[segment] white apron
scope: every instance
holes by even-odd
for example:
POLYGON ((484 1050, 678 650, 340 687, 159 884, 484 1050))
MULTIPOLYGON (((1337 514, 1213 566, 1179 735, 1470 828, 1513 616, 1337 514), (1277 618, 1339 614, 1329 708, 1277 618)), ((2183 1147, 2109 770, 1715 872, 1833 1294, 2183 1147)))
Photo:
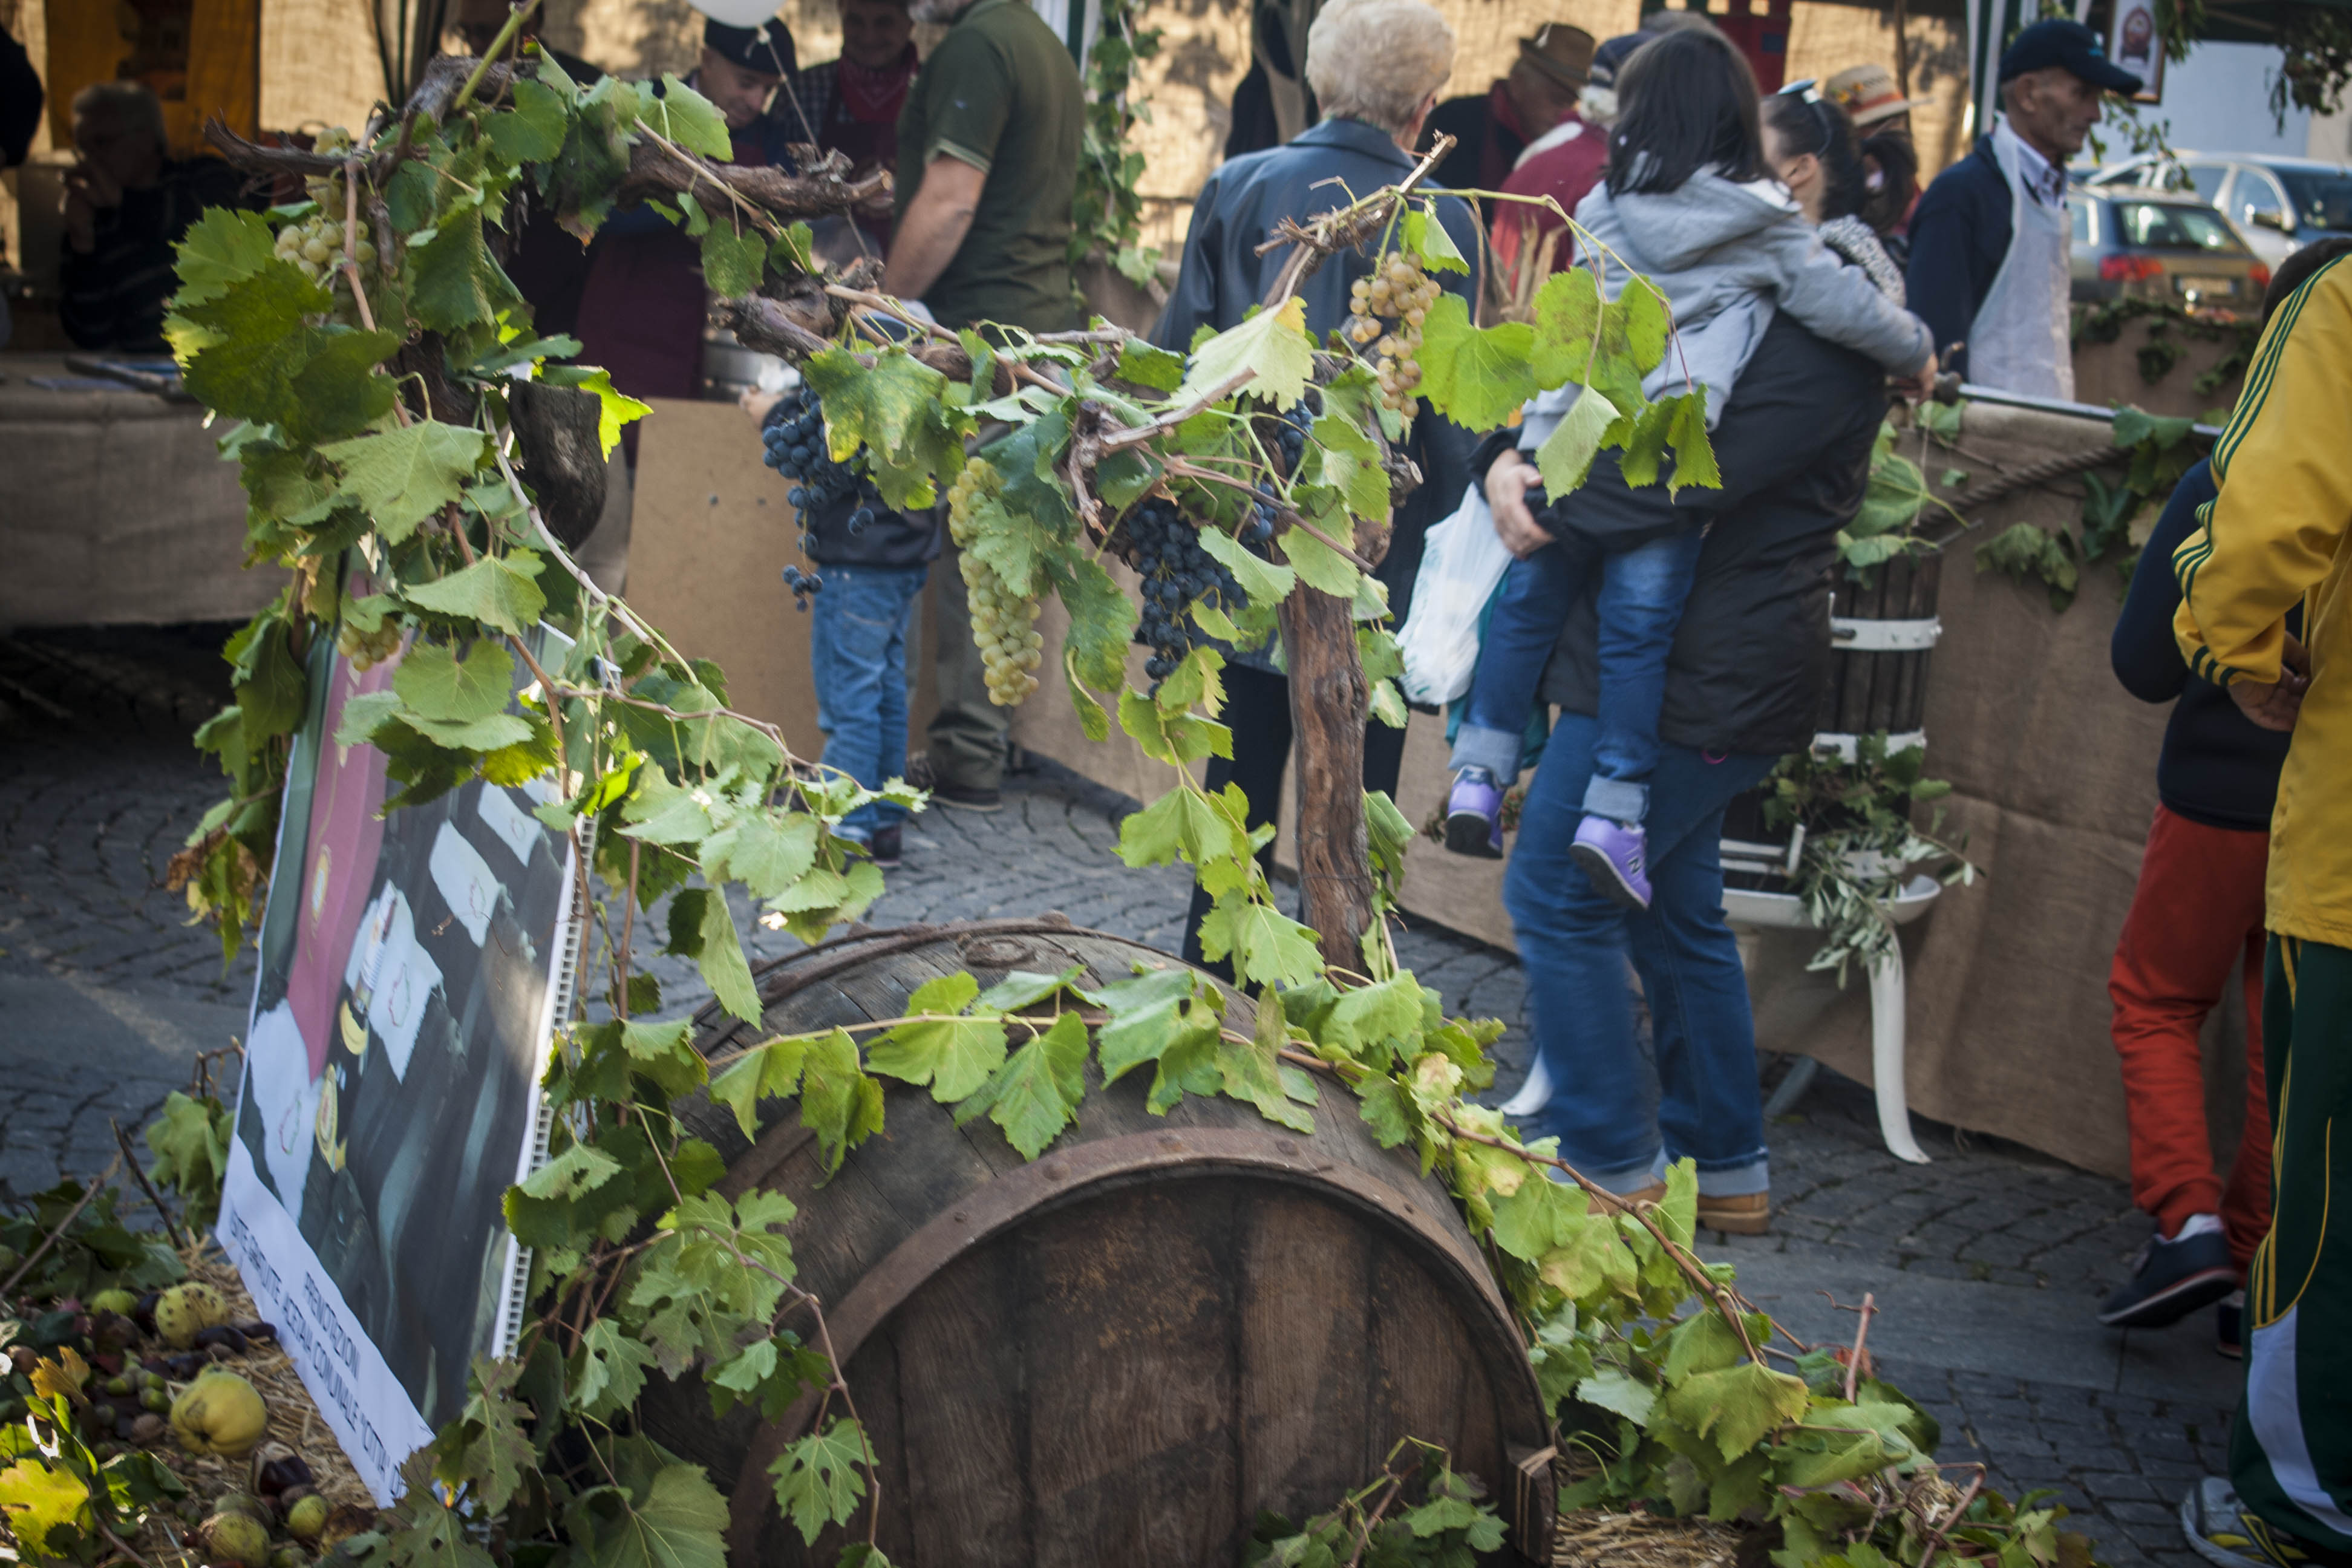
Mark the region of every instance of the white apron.
POLYGON ((1998 132, 1992 139, 1996 158, 2011 194, 2012 238, 2001 267, 1969 330, 1967 362, 1969 381, 2021 394, 2072 401, 2074 395, 2069 313, 2071 221, 2065 205, 2047 205, 2027 192, 2018 169, 2015 141, 1998 132))

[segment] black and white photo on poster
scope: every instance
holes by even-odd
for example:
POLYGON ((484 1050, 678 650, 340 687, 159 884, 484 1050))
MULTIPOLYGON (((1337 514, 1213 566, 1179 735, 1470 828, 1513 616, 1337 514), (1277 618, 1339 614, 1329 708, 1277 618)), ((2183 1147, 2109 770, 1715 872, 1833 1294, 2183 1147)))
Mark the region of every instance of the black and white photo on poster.
POLYGON ((477 778, 435 798, 385 812, 387 757, 374 746, 336 740, 349 706, 391 686, 416 646, 362 670, 327 646, 312 662, 310 702, 289 772, 277 864, 259 938, 259 968, 220 1235, 265 1314, 272 1312, 306 1381, 369 1486, 384 1500, 397 1492, 399 1463, 463 1406, 471 1364, 510 1347, 524 1258, 502 1223, 502 1195, 543 1152, 540 1089, 557 1008, 568 990, 576 868, 569 838, 532 814, 556 795, 548 779, 507 788, 477 778))

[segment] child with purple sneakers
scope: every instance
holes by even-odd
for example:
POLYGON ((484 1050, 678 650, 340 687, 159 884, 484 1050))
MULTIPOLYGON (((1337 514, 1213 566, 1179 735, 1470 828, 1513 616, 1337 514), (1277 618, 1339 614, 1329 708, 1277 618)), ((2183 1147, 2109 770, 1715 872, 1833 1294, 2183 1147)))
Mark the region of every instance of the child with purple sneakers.
MULTIPOLYGON (((1901 306, 1901 278, 1853 213, 1868 193, 1851 124, 1835 106, 1784 93, 1760 117, 1757 89, 1746 61, 1720 34, 1690 29, 1646 44, 1625 68, 1607 179, 1580 204, 1577 219, 1604 251, 1603 289, 1621 295, 1630 268, 1664 295, 1677 337, 1642 390, 1652 400, 1704 389, 1710 429, 1777 307, 1820 336, 1874 358, 1924 395, 1933 382, 1935 360, 1929 330, 1901 306), (1843 216, 1817 230, 1825 212, 1843 216)), ((1694 522, 1604 556, 1577 540, 1559 540, 1512 563, 1492 610, 1453 765, 1444 842, 1454 852, 1499 858, 1501 796, 1517 773, 1521 742, 1538 683, 1569 607, 1598 565, 1600 743, 1572 856, 1609 897, 1636 908, 1649 906, 1643 826, 1667 658, 1703 543, 1704 526, 1694 522)), ((1533 402, 1517 444, 1525 452, 1539 447, 1582 389, 1572 384, 1533 402)))

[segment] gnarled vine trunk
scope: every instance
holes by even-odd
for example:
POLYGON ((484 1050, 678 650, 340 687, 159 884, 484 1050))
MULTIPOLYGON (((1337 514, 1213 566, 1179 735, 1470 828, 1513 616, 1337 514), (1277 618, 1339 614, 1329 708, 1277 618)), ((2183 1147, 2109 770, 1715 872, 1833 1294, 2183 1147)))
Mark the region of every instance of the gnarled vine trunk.
POLYGON ((1361 939, 1371 925, 1373 887, 1362 783, 1365 725, 1370 695, 1355 641, 1351 605, 1301 582, 1280 607, 1289 668, 1297 798, 1297 850, 1306 922, 1317 931, 1325 963, 1351 971, 1363 968, 1361 939))

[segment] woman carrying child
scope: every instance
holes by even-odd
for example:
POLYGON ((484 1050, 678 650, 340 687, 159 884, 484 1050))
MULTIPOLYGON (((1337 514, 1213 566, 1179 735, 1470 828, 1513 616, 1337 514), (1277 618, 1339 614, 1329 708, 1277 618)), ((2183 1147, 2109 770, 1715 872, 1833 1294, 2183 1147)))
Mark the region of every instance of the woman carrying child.
MULTIPOLYGON (((1761 129, 1756 89, 1744 58, 1720 34, 1690 30, 1658 38, 1627 64, 1607 178, 1578 208, 1609 296, 1619 296, 1638 272, 1664 296, 1676 335, 1642 390, 1652 400, 1704 389, 1711 429, 1776 312, 1785 312, 1823 339, 1870 356, 1925 394, 1936 369, 1929 331, 1901 306, 1899 275, 1880 253, 1876 268, 1850 266, 1822 237, 1791 190, 1769 174, 1765 139, 1788 139, 1790 162, 1803 162, 1820 204, 1834 183, 1847 215, 1868 195, 1850 128, 1833 107, 1787 95, 1761 129)), ((1501 796, 1518 771, 1520 745, 1539 679, 1570 601, 1599 571, 1601 749, 1577 837, 1577 858, 1605 893, 1638 909, 1649 903, 1644 825, 1666 662, 1704 538, 1704 521, 1670 521, 1653 536, 1595 552, 1574 538, 1549 543, 1513 563, 1494 608, 1452 762, 1457 778, 1447 806, 1446 846, 1461 854, 1501 856, 1501 796)), ((1517 446, 1532 453, 1582 390, 1572 385, 1531 404, 1517 446)), ((1560 510, 1572 531, 1576 510, 1572 498, 1560 510)), ((1838 222, 1867 234, 1849 215, 1838 222)))
MULTIPOLYGON (((1537 634, 1521 703, 1555 703, 1561 712, 1526 802, 1505 893, 1528 981, 1538 1065, 1556 1092, 1521 1123, 1528 1137, 1557 1136, 1561 1155, 1612 1193, 1655 1197, 1666 1163, 1688 1157, 1697 1164, 1702 1224, 1752 1234, 1769 1225, 1769 1179, 1748 1000, 1736 942, 1724 917, 1719 845, 1725 804, 1765 778, 1779 756, 1810 744, 1829 668, 1828 604, 1836 534, 1860 509, 1873 444, 1887 408, 1887 355, 1857 352, 1839 331, 1781 309, 1762 330, 1727 400, 1714 438, 1723 489, 1630 487, 1606 455, 1576 495, 1547 506, 1517 432, 1498 433, 1474 459, 1503 540, 1522 561, 1556 551, 1574 574, 1549 629, 1537 634), (1623 647, 1610 637, 1606 557, 1663 537, 1693 555, 1656 636, 1645 733, 1651 764, 1638 773, 1623 768, 1623 647), (1641 785, 1643 908, 1603 893, 1613 873, 1581 875, 1595 783, 1641 785), (1625 970, 1630 958, 1647 1002, 1656 1083, 1645 1065, 1625 970)), ((1867 195, 1850 129, 1837 110, 1792 97, 1768 104, 1761 130, 1751 80, 1738 58, 1628 74, 1629 94, 1645 87, 1676 94, 1707 139, 1684 165, 1772 168, 1808 219, 1850 215, 1867 195)), ((1859 226, 1832 225, 1822 237, 1864 258, 1850 278, 1893 277, 1859 226)), ((1494 724, 1516 740, 1527 707, 1494 724)))

